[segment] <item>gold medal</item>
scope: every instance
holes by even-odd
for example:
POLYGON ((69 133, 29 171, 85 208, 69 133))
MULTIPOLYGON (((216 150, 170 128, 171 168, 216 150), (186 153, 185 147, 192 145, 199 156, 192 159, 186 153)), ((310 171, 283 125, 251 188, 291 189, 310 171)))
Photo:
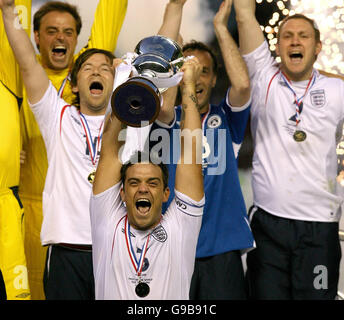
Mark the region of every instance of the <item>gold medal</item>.
POLYGON ((95 177, 96 171, 95 170, 91 172, 88 176, 88 181, 92 184, 93 184, 95 177))
POLYGON ((305 132, 300 130, 296 130, 293 135, 294 140, 297 142, 302 142, 306 140, 307 136, 305 132))

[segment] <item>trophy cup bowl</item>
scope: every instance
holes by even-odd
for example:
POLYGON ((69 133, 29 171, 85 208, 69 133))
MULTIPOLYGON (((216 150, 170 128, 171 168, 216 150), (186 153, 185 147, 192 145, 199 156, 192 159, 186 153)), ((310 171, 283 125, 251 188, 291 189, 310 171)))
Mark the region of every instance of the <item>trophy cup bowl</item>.
POLYGON ((138 44, 135 49, 137 56, 132 62, 132 67, 134 68, 136 75, 130 78, 115 89, 112 96, 111 101, 112 110, 118 119, 129 126, 136 127, 140 127, 150 124, 155 121, 160 111, 161 101, 161 93, 167 88, 159 88, 154 82, 154 80, 170 78, 178 72, 183 63, 183 55, 182 50, 176 42, 168 38, 161 36, 153 36, 142 39, 138 44))

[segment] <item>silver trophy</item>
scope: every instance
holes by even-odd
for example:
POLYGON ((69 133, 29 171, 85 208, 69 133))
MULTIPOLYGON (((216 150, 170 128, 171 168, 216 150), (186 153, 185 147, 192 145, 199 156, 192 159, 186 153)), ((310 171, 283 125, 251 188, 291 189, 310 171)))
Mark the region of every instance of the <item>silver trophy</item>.
POLYGON ((140 127, 144 125, 151 124, 157 117, 160 111, 161 101, 161 93, 170 87, 177 85, 181 78, 176 76, 184 62, 182 50, 180 46, 174 41, 168 38, 158 35, 142 39, 137 45, 135 49, 135 58, 131 61, 132 69, 132 76, 126 81, 117 87, 113 93, 111 100, 112 110, 119 120, 128 125, 134 127, 140 127))

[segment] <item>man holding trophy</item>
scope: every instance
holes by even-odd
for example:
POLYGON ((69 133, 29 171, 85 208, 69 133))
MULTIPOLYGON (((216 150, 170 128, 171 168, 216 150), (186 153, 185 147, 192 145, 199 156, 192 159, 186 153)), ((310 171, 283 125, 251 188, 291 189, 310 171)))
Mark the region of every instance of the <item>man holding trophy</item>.
MULTIPOLYGON (((57 264, 53 267, 61 272, 54 274, 54 279, 50 276, 45 285, 47 299, 90 299, 94 293, 92 258, 92 245, 99 249, 99 243, 93 244, 91 237, 91 225, 89 217, 89 200, 93 180, 92 176, 98 161, 101 144, 115 131, 115 139, 111 142, 116 146, 120 145, 118 137, 120 122, 113 113, 109 118, 108 126, 109 132, 105 130, 103 139, 104 116, 112 94, 115 72, 113 54, 104 50, 91 49, 84 52, 75 63, 72 72, 72 91, 77 97, 75 106, 69 105, 58 97, 55 90, 41 65, 36 61, 34 49, 29 38, 23 29, 16 27, 17 14, 15 13, 13 0, 1 0, 0 5, 7 35, 22 73, 31 107, 34 113, 45 141, 49 161, 48 172, 43 195, 43 206, 44 216, 42 228, 43 245, 49 245, 50 255, 50 265, 57 264), (65 259, 72 259, 84 274, 84 280, 78 280, 81 290, 72 284, 78 277, 72 270, 64 267, 65 259), (72 245, 78 250, 70 250, 64 244, 72 245)), ((191 222, 194 229, 190 241, 195 244, 189 247, 188 251, 178 252, 180 259, 188 258, 189 264, 185 275, 177 267, 172 271, 182 285, 186 279, 191 281, 194 259, 194 252, 201 220, 203 203, 203 185, 200 161, 197 161, 196 153, 200 154, 200 148, 196 148, 198 140, 197 135, 190 140, 185 137, 185 145, 193 150, 191 163, 181 164, 179 177, 176 182, 176 189, 180 194, 180 201, 190 204, 194 211, 193 216, 197 223, 191 222), (196 187, 189 192, 187 186, 191 174, 196 187)), ((152 197, 146 196, 147 191, 139 189, 140 198, 134 197, 136 203, 132 212, 129 203, 130 195, 125 192, 133 188, 131 181, 125 190, 119 191, 128 208, 128 227, 141 229, 140 225, 133 222, 130 211, 139 216, 138 220, 144 220, 152 214, 154 218, 152 223, 147 226, 156 228, 161 214, 161 203, 168 195, 168 188, 164 187, 161 194, 152 191, 152 197)), ((196 59, 188 61, 183 67, 184 75, 185 124, 183 128, 193 130, 201 127, 199 119, 194 117, 195 105, 195 84, 200 68, 196 59)), ((112 184, 119 182, 119 171, 112 175, 110 166, 96 174, 95 195, 107 188, 106 181, 111 177, 112 184)), ((143 108, 145 104, 144 96, 137 95, 134 100, 128 91, 129 105, 137 116, 150 110, 143 108)), ((156 290, 149 296, 146 281, 139 280, 136 286, 137 296, 164 298, 166 294, 156 290)), ((165 297, 187 298, 189 293, 182 290, 172 290, 165 297)), ((144 253, 146 262, 150 254, 148 249, 153 246, 156 235, 152 234, 150 242, 144 253)), ((119 154, 115 152, 113 165, 119 170, 119 154)), ((160 105, 160 93, 155 89, 155 106, 160 105)), ((146 86, 149 80, 135 79, 139 86, 146 86)), ((185 229, 189 224, 180 224, 177 230, 189 233, 185 229)), ((149 188, 157 183, 156 175, 152 172, 154 181, 149 183, 149 188)), ((126 177, 130 174, 138 165, 134 165, 127 170, 126 177)), ((150 89, 142 94, 151 93, 155 85, 149 84, 150 89)), ((176 201, 173 211, 182 212, 176 206, 181 202, 176 201)), ((105 148, 103 164, 109 159, 105 148)), ((116 91, 112 99, 117 106, 116 91)), ((135 241, 129 237, 130 246, 135 241)), ((180 248, 186 250, 186 245, 182 244, 180 248)), ((99 297, 114 297, 100 294, 99 297)), ((168 77, 173 78, 175 70, 168 77)), ((173 219, 180 219, 172 213, 173 219)), ((168 246, 175 247, 175 241, 168 246)), ((98 281, 98 268, 95 272, 98 281)), ((97 200, 92 205, 96 208, 97 200)), ((175 227, 174 223, 166 222, 175 227)), ((93 255, 98 256, 97 250, 93 255)), ((169 40, 161 38, 163 42, 169 40)), ((142 56, 146 53, 138 52, 142 56)), ((154 115, 159 112, 155 110, 154 115)))

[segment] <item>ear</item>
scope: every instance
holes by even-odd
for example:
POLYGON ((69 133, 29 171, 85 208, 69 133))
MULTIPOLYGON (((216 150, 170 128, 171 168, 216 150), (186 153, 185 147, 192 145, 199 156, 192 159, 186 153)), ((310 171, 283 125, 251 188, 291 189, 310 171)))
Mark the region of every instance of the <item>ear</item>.
POLYGON ((213 89, 216 85, 217 80, 217 76, 216 75, 213 77, 212 83, 212 87, 213 89))
POLYGON ((279 44, 277 42, 276 47, 276 49, 275 49, 277 56, 280 56, 279 44))
POLYGON ((38 49, 39 46, 39 31, 34 31, 34 40, 38 49))
POLYGON ((120 195, 123 202, 125 202, 125 195, 123 187, 122 187, 120 191, 120 195))
POLYGON ((318 56, 322 49, 322 43, 320 40, 316 45, 315 52, 316 56, 318 56))
POLYGON ((77 94, 79 91, 78 86, 73 86, 72 84, 72 93, 77 94))
POLYGON ((170 194, 170 190, 169 187, 166 187, 164 191, 163 192, 163 197, 162 201, 165 202, 167 202, 170 194))

